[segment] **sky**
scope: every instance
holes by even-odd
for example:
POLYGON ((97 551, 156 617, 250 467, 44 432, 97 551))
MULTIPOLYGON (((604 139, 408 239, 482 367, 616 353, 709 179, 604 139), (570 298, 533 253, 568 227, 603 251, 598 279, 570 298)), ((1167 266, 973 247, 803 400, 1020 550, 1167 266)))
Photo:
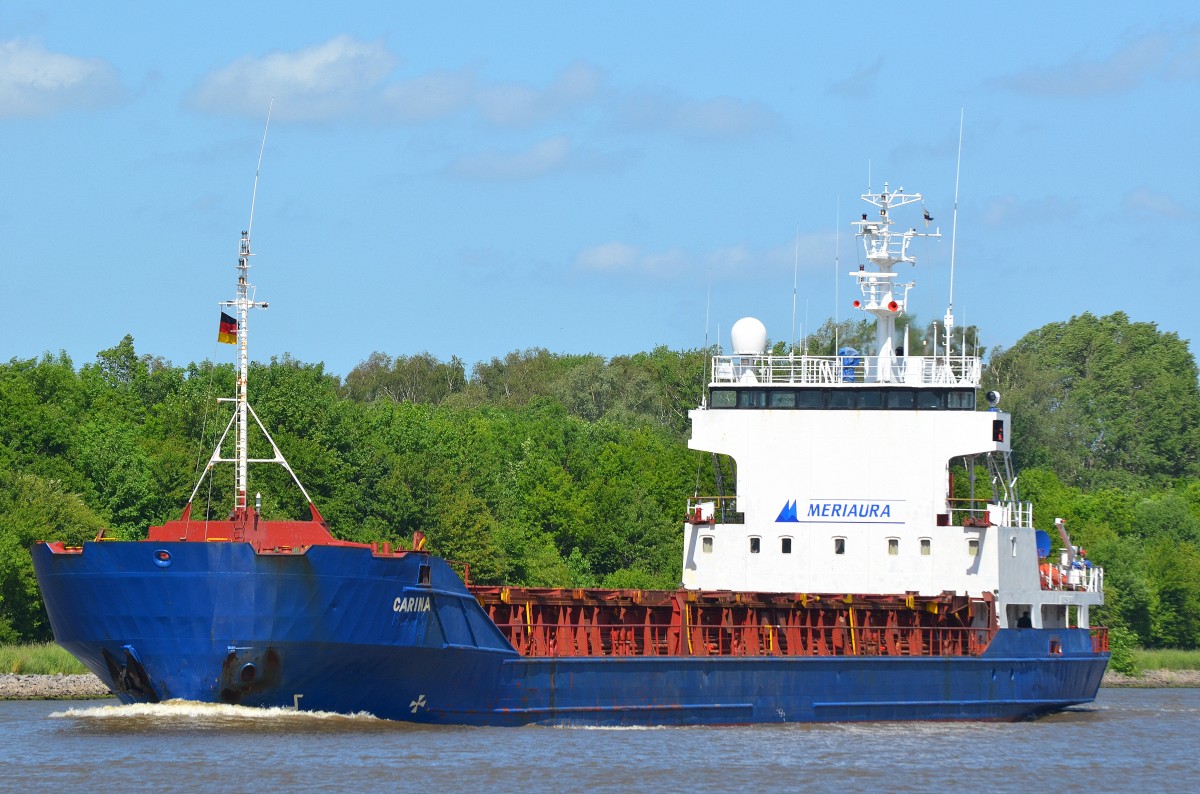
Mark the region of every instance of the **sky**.
POLYGON ((915 242, 909 310, 922 323, 941 317, 949 301, 952 247, 957 322, 979 326, 983 345, 1009 347, 1030 330, 1080 314, 1120 312, 1198 342, 1197 273, 1184 249, 1200 240, 1200 8, 1195 2, 975 3, 445 2, 263 3, 3 2, 0 12, 0 288, 8 317, 0 361, 66 352, 79 367, 131 333, 137 350, 181 365, 202 360, 233 361, 233 346, 216 344, 219 302, 234 297, 238 241, 253 214, 251 281, 270 309, 250 313, 251 357, 261 361, 286 354, 343 376, 374 352, 479 362, 529 348, 610 356, 729 343, 727 330, 744 315, 762 319, 772 340, 788 340, 832 317, 855 320, 851 273, 863 259, 849 222, 868 208, 858 196, 884 185, 920 193, 943 237, 915 242))

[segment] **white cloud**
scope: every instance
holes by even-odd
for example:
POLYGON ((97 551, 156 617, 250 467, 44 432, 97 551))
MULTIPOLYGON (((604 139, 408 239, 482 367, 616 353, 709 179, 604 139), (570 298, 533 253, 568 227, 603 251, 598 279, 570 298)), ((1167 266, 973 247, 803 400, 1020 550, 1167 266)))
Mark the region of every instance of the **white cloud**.
POLYGON ((276 117, 285 120, 306 121, 323 120, 359 111, 369 104, 364 101, 381 90, 383 81, 395 67, 396 60, 381 42, 364 42, 345 35, 340 35, 322 44, 292 52, 274 51, 260 58, 244 57, 204 78, 191 97, 192 106, 208 112, 260 116, 273 97, 276 117))
POLYGON ((1180 39, 1180 49, 1169 58, 1166 69, 1166 74, 1168 78, 1183 80, 1193 80, 1200 76, 1200 25, 1196 25, 1181 34, 1180 39))
POLYGON ((682 249, 677 247, 658 252, 649 252, 622 242, 614 241, 579 251, 576 257, 575 269, 606 274, 626 273, 647 274, 663 277, 669 277, 686 271, 693 259, 682 249))
POLYGON ((518 83, 503 83, 483 88, 477 98, 479 111, 489 122, 506 126, 527 126, 565 115, 593 100, 599 93, 603 80, 602 72, 583 62, 576 62, 563 71, 549 87, 541 89, 518 83))
POLYGON ((1078 56, 1065 63, 1054 66, 1032 69, 995 81, 998 86, 1020 93, 1059 97, 1086 97, 1123 92, 1135 88, 1163 65, 1164 57, 1171 44, 1171 38, 1164 34, 1148 34, 1135 39, 1105 58, 1099 59, 1086 59, 1078 56))
POLYGON ((566 167, 571 150, 571 142, 567 136, 557 136, 539 142, 524 151, 510 152, 490 151, 462 158, 450 167, 450 172, 458 176, 489 181, 528 179, 541 176, 566 167))
POLYGON ((636 269, 641 258, 639 250, 634 247, 624 243, 614 241, 583 250, 576 256, 576 268, 603 272, 636 269))
POLYGON ((630 95, 617 102, 616 113, 620 125, 634 131, 667 131, 698 139, 726 139, 752 136, 767 131, 779 123, 777 115, 762 103, 726 97, 704 100, 683 99, 662 91, 630 95))
POLYGON ((1076 219, 1079 214, 1079 204, 1077 200, 1051 197, 1035 200, 1022 200, 1011 194, 990 199, 985 202, 982 217, 984 223, 991 226, 1026 226, 1064 222, 1076 219))
POLYGON ((1166 194, 1151 189, 1143 186, 1129 191, 1122 200, 1122 207, 1125 212, 1146 218, 1181 219, 1191 217, 1192 213, 1185 207, 1166 194))
POLYGON ((50 52, 37 40, 12 39, 0 43, 0 117, 36 117, 71 109, 100 107, 120 100, 124 93, 115 69, 108 62, 98 58, 85 58, 50 52))
POLYGON ((874 96, 876 84, 884 62, 883 58, 879 57, 872 64, 860 68, 847 77, 831 84, 827 90, 826 94, 861 98, 874 96))
MULTIPOLYGON (((543 86, 520 82, 485 81, 472 66, 400 78, 392 75, 399 59, 380 41, 368 42, 341 34, 321 44, 291 52, 274 51, 260 57, 245 56, 203 77, 189 98, 191 106, 203 112, 261 118, 268 103, 274 98, 274 118, 286 121, 322 121, 346 116, 418 124, 474 114, 491 126, 527 129, 566 119, 588 110, 611 117, 628 130, 665 132, 698 139, 719 140, 753 136, 779 125, 779 116, 760 102, 729 97, 700 100, 679 97, 665 91, 620 94, 606 87, 603 72, 585 61, 574 61, 543 86)), ((451 169, 472 176, 536 173, 539 167, 550 171, 565 159, 564 139, 551 139, 522 154, 485 153, 461 161, 451 169)))
POLYGON ((381 92, 380 105, 383 110, 406 122, 425 122, 447 117, 460 112, 469 107, 473 99, 477 79, 472 71, 438 71, 386 86, 381 92))
POLYGON ((790 274, 795 265, 804 273, 820 272, 825 269, 832 254, 832 234, 808 234, 774 247, 758 249, 744 243, 718 248, 704 252, 691 252, 677 246, 660 251, 648 251, 626 243, 614 241, 582 250, 577 254, 574 265, 577 270, 608 274, 624 273, 648 275, 661 278, 669 278, 687 274, 707 273, 718 279, 741 278, 754 274, 786 272, 790 274))

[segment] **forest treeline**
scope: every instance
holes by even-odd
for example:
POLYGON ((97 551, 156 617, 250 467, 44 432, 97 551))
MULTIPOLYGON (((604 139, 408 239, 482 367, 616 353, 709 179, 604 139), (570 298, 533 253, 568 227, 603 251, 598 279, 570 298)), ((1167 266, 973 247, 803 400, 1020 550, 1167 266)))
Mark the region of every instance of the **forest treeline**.
MULTIPOLYGON (((407 546, 416 530, 426 533, 430 548, 452 560, 469 563, 475 581, 531 585, 675 588, 680 580, 682 518, 687 497, 716 492, 713 456, 687 449, 688 416, 703 396, 708 351, 659 349, 628 356, 562 355, 535 348, 468 367, 458 358, 375 353, 342 378, 287 356, 251 366, 251 403, 339 538, 407 546)), ((1034 500, 1036 524, 1045 530, 1061 515, 1094 561, 1106 567, 1108 605, 1101 617, 1151 647, 1200 647, 1200 392, 1195 361, 1179 337, 1118 315, 1086 315, 1032 332, 1011 348, 992 352, 983 387, 1002 390, 1002 408, 1014 411, 1014 444, 1023 498, 1034 500)), ((147 526, 179 515, 229 418, 229 407, 216 399, 234 393, 233 364, 195 363, 180 367, 136 350, 129 336, 81 366, 62 353, 0 364, 0 642, 45 640, 50 635, 27 551, 36 538, 83 542, 102 529, 126 539, 143 537, 147 526)), ((251 488, 262 493, 266 517, 306 516, 303 497, 278 466, 253 468, 251 488)), ((867 349, 871 329, 863 323, 826 324, 802 343, 815 355, 845 345, 867 349)), ((232 473, 227 465, 202 484, 192 513, 224 516, 232 503, 232 473)), ((934 328, 908 328, 911 350, 931 349, 934 328)), ((950 343, 976 353, 973 328, 950 343)), ((255 437, 250 455, 267 454, 266 440, 255 437)), ((732 462, 721 460, 725 479, 736 476, 732 462)))

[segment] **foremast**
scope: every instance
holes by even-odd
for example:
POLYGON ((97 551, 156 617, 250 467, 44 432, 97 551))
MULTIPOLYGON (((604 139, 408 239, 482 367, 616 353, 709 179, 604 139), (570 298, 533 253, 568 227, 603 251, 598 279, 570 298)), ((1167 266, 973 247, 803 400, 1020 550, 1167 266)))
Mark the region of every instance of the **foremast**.
POLYGON ((248 398, 248 316, 251 308, 268 308, 268 303, 254 300, 252 288, 248 281, 249 259, 252 255, 248 230, 244 230, 241 237, 237 269, 238 274, 235 300, 220 302, 219 306, 232 308, 236 311, 237 325, 238 365, 236 386, 235 433, 235 512, 244 512, 247 506, 248 466, 248 420, 250 412, 248 398))
POLYGON ((261 506, 257 498, 252 511, 248 504, 248 471, 250 463, 274 463, 284 467, 303 495, 315 520, 320 521, 320 516, 310 496, 251 406, 248 399, 248 316, 251 309, 268 309, 268 302, 255 300, 254 288, 248 281, 249 261, 251 255, 249 230, 244 230, 241 237, 237 269, 236 299, 218 302, 220 306, 233 309, 237 320, 238 366, 236 384, 236 396, 232 398, 219 398, 219 402, 234 402, 235 409, 188 501, 184 516, 189 518, 192 504, 201 485, 217 463, 233 463, 235 470, 235 492, 232 519, 244 528, 246 521, 252 517, 256 518, 261 506), (251 418, 272 448, 272 458, 249 458, 249 432, 251 418), (234 457, 224 457, 221 451, 231 427, 235 434, 234 457))

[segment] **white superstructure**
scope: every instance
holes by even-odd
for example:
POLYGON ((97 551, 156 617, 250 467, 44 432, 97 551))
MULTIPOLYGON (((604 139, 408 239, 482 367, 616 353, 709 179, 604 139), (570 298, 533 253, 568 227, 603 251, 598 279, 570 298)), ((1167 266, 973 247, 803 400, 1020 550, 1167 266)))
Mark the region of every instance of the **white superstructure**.
POLYGON ((736 468, 736 493, 693 499, 685 528, 682 584, 691 589, 802 593, 923 594, 955 593, 996 599, 1001 628, 1016 626, 1027 611, 1033 627, 1088 626, 1088 606, 1102 602, 1102 570, 1071 559, 1040 566, 1031 506, 1017 498, 1010 458, 1010 415, 997 409, 998 395, 989 394, 989 409, 976 409, 981 361, 948 343, 954 318, 947 312, 943 354, 912 356, 897 335, 896 319, 904 310, 912 284, 898 284, 893 265, 915 261, 906 248, 917 231, 892 232, 892 209, 921 200, 921 195, 885 191, 862 195, 879 213, 855 222, 869 263, 852 273, 863 296, 853 304, 877 317, 874 351, 840 351, 843 356, 766 356, 763 324, 749 317, 735 324, 734 355, 713 357, 708 402, 690 413, 694 429, 688 446, 731 458, 736 468), (956 460, 968 471, 987 470, 988 478, 970 484, 971 498, 954 500, 949 471, 956 460))

